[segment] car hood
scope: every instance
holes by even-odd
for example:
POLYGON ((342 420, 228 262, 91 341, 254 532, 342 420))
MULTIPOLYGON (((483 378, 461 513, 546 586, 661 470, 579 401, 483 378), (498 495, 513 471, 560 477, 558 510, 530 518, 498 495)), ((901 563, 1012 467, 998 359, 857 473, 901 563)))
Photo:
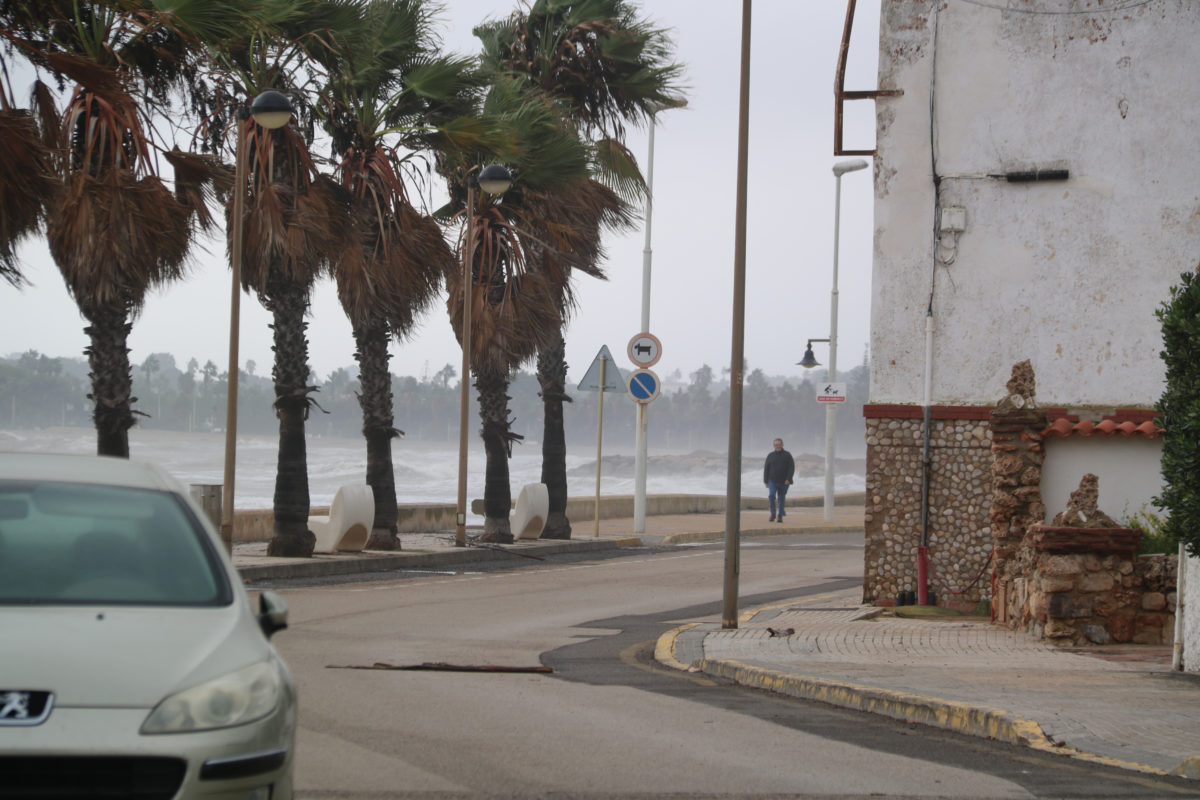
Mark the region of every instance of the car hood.
POLYGON ((56 707, 152 707, 169 694, 269 657, 271 647, 258 630, 255 619, 236 604, 215 608, 112 607, 83 606, 77 607, 0 606, 0 689, 48 690, 54 693, 56 707))

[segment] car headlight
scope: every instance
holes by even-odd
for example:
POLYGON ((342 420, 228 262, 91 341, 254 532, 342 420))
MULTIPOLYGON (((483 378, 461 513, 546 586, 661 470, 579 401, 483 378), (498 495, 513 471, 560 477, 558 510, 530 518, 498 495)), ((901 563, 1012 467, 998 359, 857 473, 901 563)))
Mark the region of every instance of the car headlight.
POLYGON ((248 723, 266 716, 275 709, 284 690, 282 676, 272 661, 255 664, 219 677, 169 696, 156 706, 142 725, 141 734, 154 734, 188 732, 230 727, 248 723))

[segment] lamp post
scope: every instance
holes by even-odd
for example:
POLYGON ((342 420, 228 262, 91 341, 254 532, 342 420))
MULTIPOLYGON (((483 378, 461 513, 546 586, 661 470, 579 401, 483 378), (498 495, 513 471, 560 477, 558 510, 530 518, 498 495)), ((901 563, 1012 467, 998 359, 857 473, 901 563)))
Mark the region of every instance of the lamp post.
POLYGON ((480 189, 490 194, 501 194, 512 185, 512 176, 504 166, 492 164, 468 178, 466 237, 463 250, 462 267, 463 300, 462 345, 458 482, 455 547, 466 547, 466 494, 468 438, 467 434, 469 398, 471 343, 471 307, 473 292, 472 268, 474 248, 474 225, 476 189, 480 189))
POLYGON ((743 0, 742 7, 739 88, 737 169, 737 186, 735 206, 734 278, 730 370, 730 404, 725 521, 725 555, 723 579, 722 629, 738 628, 738 588, 740 572, 740 542, 741 472, 743 408, 744 338, 748 188, 748 162, 751 30, 751 0, 743 0))
POLYGON ((227 388, 225 443, 221 525, 221 538, 228 552, 232 552, 234 511, 238 380, 238 359, 240 324, 240 307, 246 180, 245 128, 251 118, 259 125, 268 129, 276 129, 286 125, 292 115, 292 107, 286 95, 275 90, 267 90, 257 96, 248 108, 241 106, 237 109, 237 131, 231 241, 231 260, 232 282, 230 308, 229 365, 227 388))
MULTIPOLYGON (((845 173, 864 169, 869 166, 866 161, 858 159, 835 163, 832 169, 836 185, 832 288, 831 295, 830 335, 828 339, 810 339, 805 353, 799 365, 809 368, 818 365, 812 352, 811 345, 813 341, 827 341, 829 345, 829 363, 827 380, 832 383, 837 377, 838 277, 838 265, 840 218, 841 179, 845 173)), ((823 509, 825 522, 833 522, 834 496, 837 403, 826 403, 826 436, 825 479, 823 509)))

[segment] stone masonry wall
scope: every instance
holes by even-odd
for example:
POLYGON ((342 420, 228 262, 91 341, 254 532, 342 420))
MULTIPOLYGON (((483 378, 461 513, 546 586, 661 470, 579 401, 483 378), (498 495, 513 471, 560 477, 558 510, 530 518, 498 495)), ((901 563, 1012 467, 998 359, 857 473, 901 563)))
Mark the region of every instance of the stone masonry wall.
MULTIPOLYGON (((1012 625, 1059 645, 1103 645, 1115 643, 1172 644, 1174 636, 1176 556, 1136 556, 1129 550, 1113 552, 1103 544, 1082 552, 1060 552, 1061 548, 1034 540, 1030 548, 1037 551, 1032 575, 1028 580, 1028 604, 1022 619, 1011 619, 1012 625)), ((1059 529, 1036 525, 1031 531, 1030 539, 1059 529)), ((1114 529, 1120 533, 1129 529, 1114 529)))
MULTIPOLYGON (((933 418, 931 426, 931 477, 929 491, 929 590, 936 595, 938 605, 966 610, 974 609, 981 599, 989 597, 988 566, 992 544, 988 516, 991 497, 991 440, 986 419, 961 417, 980 416, 977 411, 956 409, 961 418, 933 418)), ((866 531, 863 602, 894 606, 899 592, 917 590, 917 551, 921 537, 921 505, 923 421, 920 417, 867 417, 866 531)))
POLYGON ((1022 572, 1009 571, 1001 582, 1012 588, 1006 616, 997 620, 1060 645, 1101 645, 1114 643, 1167 644, 1173 642, 1174 628, 1176 556, 1136 556, 1141 531, 1122 527, 1098 507, 1099 481, 1095 474, 1086 473, 1064 509, 1048 524, 1030 524, 1010 565, 1022 565, 1022 572))

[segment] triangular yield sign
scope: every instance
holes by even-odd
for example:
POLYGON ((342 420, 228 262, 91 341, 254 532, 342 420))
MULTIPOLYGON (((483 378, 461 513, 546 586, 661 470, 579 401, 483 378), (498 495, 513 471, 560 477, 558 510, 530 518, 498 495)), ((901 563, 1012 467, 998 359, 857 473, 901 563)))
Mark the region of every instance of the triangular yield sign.
POLYGON ((619 390, 623 390, 625 386, 625 377, 617 366, 608 348, 605 344, 600 350, 579 384, 578 389, 582 391, 619 390), (604 383, 602 388, 600 384, 601 366, 604 361, 604 383))

